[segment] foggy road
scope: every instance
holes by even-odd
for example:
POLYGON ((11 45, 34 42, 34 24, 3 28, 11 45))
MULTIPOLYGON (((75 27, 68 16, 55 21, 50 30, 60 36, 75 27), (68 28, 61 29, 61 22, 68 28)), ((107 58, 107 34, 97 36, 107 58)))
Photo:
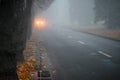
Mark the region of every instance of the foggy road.
POLYGON ((48 52, 50 58, 57 71, 57 78, 56 76, 55 80, 120 80, 120 64, 117 62, 120 62, 119 58, 120 56, 120 42, 118 42, 100 37, 95 36, 84 33, 74 31, 69 29, 57 27, 50 27, 48 30, 48 28, 44 30, 40 30, 37 35, 38 36, 38 40, 43 42, 44 45, 48 52))

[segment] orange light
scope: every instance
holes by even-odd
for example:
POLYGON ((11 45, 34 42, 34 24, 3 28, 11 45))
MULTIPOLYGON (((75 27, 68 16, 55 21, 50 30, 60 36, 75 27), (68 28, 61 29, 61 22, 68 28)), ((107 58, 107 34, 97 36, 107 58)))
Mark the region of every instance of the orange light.
POLYGON ((37 23, 38 26, 40 23, 40 21, 35 22, 37 23))
POLYGON ((39 18, 35 18, 34 21, 34 26, 40 28, 42 28, 46 26, 46 22, 45 19, 39 18))

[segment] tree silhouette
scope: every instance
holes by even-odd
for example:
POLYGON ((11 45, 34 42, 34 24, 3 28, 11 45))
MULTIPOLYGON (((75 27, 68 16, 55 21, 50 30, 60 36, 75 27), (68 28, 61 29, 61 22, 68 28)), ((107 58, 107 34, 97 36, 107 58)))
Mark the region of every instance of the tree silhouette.
POLYGON ((107 28, 113 29, 112 28, 116 29, 114 28, 120 28, 120 21, 119 23, 120 19, 120 0, 95 0, 95 9, 94 7, 95 11, 95 16, 96 14, 95 18, 95 22, 101 21, 105 21, 105 25, 107 26, 107 28))

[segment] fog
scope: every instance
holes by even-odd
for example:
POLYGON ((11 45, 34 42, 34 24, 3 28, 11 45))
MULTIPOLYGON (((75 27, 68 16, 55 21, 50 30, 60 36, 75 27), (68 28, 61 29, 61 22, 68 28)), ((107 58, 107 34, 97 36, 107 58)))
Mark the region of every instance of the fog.
POLYGON ((42 15, 48 19, 48 20, 53 22, 57 24, 69 24, 70 23, 70 19, 69 8, 68 0, 55 0, 51 6, 45 11, 44 11, 42 15))
MULTIPOLYGON (((120 54, 119 56, 120 50, 120 42, 119 44, 120 36, 120 30, 114 29, 115 25, 120 23, 115 23, 120 21, 117 19, 120 17, 117 11, 120 7, 116 6, 116 4, 114 4, 119 2, 117 2, 113 3, 113 0, 54 0, 50 6, 43 10, 35 4, 36 7, 34 7, 35 17, 45 18, 45 22, 41 20, 35 21, 37 22, 33 29, 33 34, 32 34, 35 38, 38 44, 37 43, 38 47, 40 44, 40 54, 44 54, 44 52, 46 56, 47 54, 50 59, 51 63, 49 61, 50 65, 52 62, 53 69, 48 64, 49 69, 55 70, 56 72, 57 73, 53 74, 54 80, 115 80, 119 77, 118 74, 120 74, 120 66, 117 64, 120 64, 120 54), (106 29, 106 25, 102 23, 101 25, 100 21, 105 21, 105 20, 109 21, 109 25, 106 29), (117 15, 110 12, 113 10, 114 11, 115 10, 116 11, 118 16, 114 16, 117 15), (44 22, 47 25, 43 26, 44 22), (96 16, 98 20, 98 22, 96 20, 96 16), (111 27, 109 27, 110 25, 114 25, 111 27), (107 1, 111 1, 109 2, 107 4, 107 1), (115 8, 118 7, 117 9, 115 8)), ((42 58, 47 60, 46 57, 42 56, 44 57, 42 58)), ((45 66, 47 66, 46 63, 45 66)))
POLYGON ((38 9, 35 9, 35 12, 37 12, 37 17, 39 14, 39 16, 44 18, 47 19, 48 22, 53 24, 62 25, 88 25, 93 24, 94 18, 94 9, 93 11, 94 5, 94 0, 55 0, 49 7, 49 8, 41 12, 42 11, 38 11, 38 9))
POLYGON ((94 19, 94 0, 71 0, 69 1, 71 6, 70 9, 71 12, 70 12, 72 20, 73 25, 74 24, 83 25, 89 25, 93 23, 94 19))

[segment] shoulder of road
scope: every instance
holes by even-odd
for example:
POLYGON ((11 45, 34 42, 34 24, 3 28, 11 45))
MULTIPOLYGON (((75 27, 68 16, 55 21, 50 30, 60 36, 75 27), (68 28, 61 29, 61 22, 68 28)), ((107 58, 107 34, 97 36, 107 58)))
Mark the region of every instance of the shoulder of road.
POLYGON ((85 28, 69 28, 71 29, 79 32, 86 33, 92 35, 101 37, 112 40, 116 41, 120 41, 120 29, 100 29, 94 28, 90 29, 89 27, 89 29, 85 28))

